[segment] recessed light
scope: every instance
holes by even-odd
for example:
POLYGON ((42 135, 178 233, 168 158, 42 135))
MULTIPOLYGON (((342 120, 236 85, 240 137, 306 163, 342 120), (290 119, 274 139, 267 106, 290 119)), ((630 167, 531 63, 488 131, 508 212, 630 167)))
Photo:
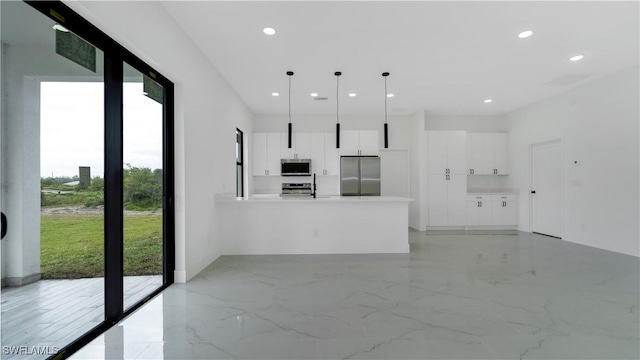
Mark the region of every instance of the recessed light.
POLYGON ((581 60, 584 56, 582 55, 576 55, 568 59, 571 61, 577 61, 581 60))
POLYGON ((312 97, 316 97, 320 94, 316 93, 311 93, 310 96, 312 97))
POLYGON ((391 93, 386 95, 388 97, 394 97, 395 95, 391 93))
POLYGON ((354 97, 358 94, 354 93, 349 93, 348 96, 350 97, 354 97))
POLYGON ((63 26, 59 24, 55 24, 51 27, 54 29, 58 31, 64 32, 68 32, 70 31, 63 26))
POLYGON ((490 103, 494 100, 490 99, 486 99, 485 98, 484 103, 490 103))
POLYGON ((263 29, 264 34, 269 35, 274 35, 276 33, 275 29, 268 27, 267 27, 263 29))
POLYGON ((518 35, 519 38, 525 38, 530 37, 533 33, 533 31, 528 30, 520 33, 518 35))
POLYGON ((276 92, 273 92, 271 95, 275 97, 279 96, 280 94, 276 92))

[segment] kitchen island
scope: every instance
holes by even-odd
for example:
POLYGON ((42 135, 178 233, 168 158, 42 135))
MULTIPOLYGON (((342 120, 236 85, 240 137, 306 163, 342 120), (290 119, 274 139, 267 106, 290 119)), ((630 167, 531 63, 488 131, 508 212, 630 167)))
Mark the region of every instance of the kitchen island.
POLYGON ((263 195, 243 199, 229 198, 216 200, 216 205, 223 218, 236 225, 223 235, 225 242, 224 254, 246 255, 251 254, 340 254, 409 253, 408 230, 408 204, 413 199, 394 197, 368 196, 358 197, 324 196, 315 199, 311 197, 281 197, 277 195, 263 195))

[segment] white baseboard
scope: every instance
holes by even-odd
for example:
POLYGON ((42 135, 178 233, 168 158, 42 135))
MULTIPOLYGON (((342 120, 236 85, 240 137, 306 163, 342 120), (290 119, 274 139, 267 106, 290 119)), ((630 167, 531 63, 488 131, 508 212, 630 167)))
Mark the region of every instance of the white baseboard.
POLYGON ((177 283, 186 283, 186 271, 182 270, 174 270, 174 282, 177 283))

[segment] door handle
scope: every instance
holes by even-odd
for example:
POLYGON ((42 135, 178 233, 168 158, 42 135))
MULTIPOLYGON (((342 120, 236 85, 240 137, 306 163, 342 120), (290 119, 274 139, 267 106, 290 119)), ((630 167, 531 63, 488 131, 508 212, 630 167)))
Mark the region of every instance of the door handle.
POLYGON ((536 191, 534 190, 530 192, 532 193, 530 194, 536 194, 536 191))

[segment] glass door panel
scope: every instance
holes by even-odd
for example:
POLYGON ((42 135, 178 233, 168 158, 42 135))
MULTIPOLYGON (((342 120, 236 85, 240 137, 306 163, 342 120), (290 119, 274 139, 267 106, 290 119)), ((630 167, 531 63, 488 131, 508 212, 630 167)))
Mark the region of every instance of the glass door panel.
POLYGON ((123 102, 123 156, 124 167, 123 171, 124 235, 124 305, 125 310, 155 291, 163 284, 163 129, 163 116, 164 88, 151 78, 125 63, 124 67, 123 102))
POLYGON ((2 358, 47 358, 104 321, 104 100, 103 51, 21 1, 7 2, 1 2, 2 88, 0 179, 2 194, 1 208, 7 219, 7 233, 2 242, 2 358))

